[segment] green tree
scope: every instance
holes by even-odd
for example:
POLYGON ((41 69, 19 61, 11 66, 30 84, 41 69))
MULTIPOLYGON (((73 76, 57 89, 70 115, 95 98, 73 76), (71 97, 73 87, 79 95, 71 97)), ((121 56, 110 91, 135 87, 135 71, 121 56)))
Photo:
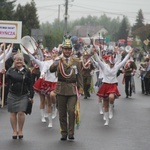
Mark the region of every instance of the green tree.
POLYGON ((62 21, 58 21, 58 19, 57 19, 51 24, 47 22, 42 24, 41 23, 40 29, 42 29, 44 36, 43 42, 44 46, 48 47, 49 50, 52 50, 52 48, 57 47, 59 43, 60 44, 62 43, 64 28, 63 29, 64 25, 64 22, 62 21))
POLYGON ((69 27, 70 25, 72 26, 71 29, 73 33, 77 33, 75 27, 84 25, 97 26, 102 26, 108 31, 108 35, 106 35, 106 36, 110 35, 109 36, 112 40, 116 40, 116 34, 117 34, 121 24, 121 22, 119 18, 120 17, 115 18, 111 19, 113 18, 107 17, 105 14, 103 15, 99 17, 92 16, 94 17, 89 16, 85 18, 85 17, 80 18, 82 19, 78 19, 69 23, 69 27))
POLYGON ((0 20, 13 20, 14 18, 13 14, 14 16, 14 9, 16 0, 11 1, 11 2, 7 0, 0 0, 0 20))
POLYGON ((123 39, 127 40, 128 35, 129 31, 129 25, 128 20, 126 16, 124 16, 122 20, 121 25, 118 32, 118 40, 121 39, 123 39))
POLYGON ((16 11, 14 15, 16 20, 21 21, 22 21, 22 26, 23 30, 21 31, 23 31, 22 35, 24 36, 27 35, 31 35, 31 29, 35 29, 40 27, 40 23, 39 22, 37 12, 36 5, 34 1, 35 0, 32 0, 31 3, 27 3, 25 6, 21 6, 20 4, 18 5, 16 11))
MULTIPOLYGON (((121 25, 121 21, 120 21, 119 17, 115 18, 111 19, 113 18, 107 17, 105 14, 99 17, 91 16, 90 15, 86 17, 82 17, 81 19, 77 19, 73 21, 68 22, 68 31, 70 35, 77 35, 77 33, 76 29, 80 26, 84 25, 97 26, 103 26, 108 31, 108 35, 104 35, 111 38, 109 39, 116 41, 116 35, 118 34, 118 30, 119 30, 121 25)), ((58 21, 57 19, 52 23, 45 23, 41 24, 41 27, 40 27, 43 31, 44 37, 45 35, 43 42, 44 40, 44 45, 46 45, 48 47, 52 48, 55 46, 56 46, 62 42, 63 36, 64 25, 64 21, 58 21), (47 37, 49 40, 49 41, 46 39, 47 37)), ((126 29, 128 29, 127 27, 126 29)))
POLYGON ((134 26, 133 24, 132 30, 133 32, 137 29, 143 26, 144 26, 144 18, 142 10, 140 9, 138 12, 137 16, 136 17, 136 22, 134 26))
POLYGON ((99 24, 105 28, 107 29, 109 35, 112 40, 116 41, 118 39, 116 37, 119 29, 121 25, 121 21, 120 21, 119 17, 115 19, 116 18, 113 19, 109 17, 108 18, 105 14, 103 15, 99 18, 99 24))
POLYGON ((141 27, 137 29, 133 32, 133 34, 139 36, 139 37, 142 42, 148 38, 150 41, 150 24, 148 24, 146 25, 141 27))
POLYGON ((144 18, 142 10, 140 9, 138 12, 136 19, 136 22, 134 26, 133 24, 132 31, 132 35, 135 37, 139 37, 141 41, 145 40, 149 33, 148 30, 149 32, 149 25, 145 25, 144 22, 144 18))

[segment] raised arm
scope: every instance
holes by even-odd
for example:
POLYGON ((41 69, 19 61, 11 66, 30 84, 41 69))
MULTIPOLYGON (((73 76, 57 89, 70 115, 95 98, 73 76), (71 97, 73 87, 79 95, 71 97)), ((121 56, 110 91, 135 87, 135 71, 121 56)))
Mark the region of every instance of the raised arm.
POLYGON ((0 44, 0 52, 1 54, 4 44, 4 43, 0 44))
POLYGON ((39 55, 41 61, 45 60, 44 59, 43 53, 41 49, 36 50, 38 51, 38 55, 39 55))
POLYGON ((120 53, 117 53, 115 59, 115 64, 119 64, 121 61, 121 57, 122 57, 120 53))
POLYGON ((118 69, 124 66, 124 65, 127 61, 131 55, 133 51, 133 47, 126 56, 122 61, 123 62, 121 62, 117 65, 118 69))
POLYGON ((104 64, 99 57, 97 53, 94 54, 96 61, 97 61, 99 65, 102 70, 104 69, 104 64))
POLYGON ((30 59, 34 61, 40 68, 41 65, 41 61, 37 59, 32 55, 30 53, 28 54, 30 58, 30 59))
POLYGON ((13 48, 13 44, 12 44, 9 50, 6 54, 5 57, 5 61, 9 58, 11 57, 13 48))
MULTIPOLYGON (((13 47, 13 44, 9 44, 11 45, 8 45, 7 49, 5 51, 5 61, 11 56, 13 47)), ((0 62, 3 58, 4 60, 4 51, 0 56, 0 62)))

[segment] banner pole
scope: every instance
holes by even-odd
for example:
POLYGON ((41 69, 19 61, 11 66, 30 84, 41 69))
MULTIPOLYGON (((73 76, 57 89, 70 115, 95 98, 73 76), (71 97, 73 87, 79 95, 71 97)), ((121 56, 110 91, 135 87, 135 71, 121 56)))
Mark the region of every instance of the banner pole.
MULTIPOLYGON (((4 99, 5 85, 5 74, 3 74, 2 87, 2 102, 1 106, 3 109, 4 105, 4 99)), ((5 68, 5 54, 6 44, 4 42, 4 52, 3 65, 4 70, 5 68)))

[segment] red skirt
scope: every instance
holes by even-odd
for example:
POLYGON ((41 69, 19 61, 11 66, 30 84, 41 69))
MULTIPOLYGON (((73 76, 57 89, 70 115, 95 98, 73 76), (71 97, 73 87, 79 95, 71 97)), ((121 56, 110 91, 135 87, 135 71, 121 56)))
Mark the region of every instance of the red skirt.
POLYGON ((35 91, 45 95, 49 95, 51 91, 53 91, 54 90, 56 86, 56 82, 52 82, 46 81, 40 78, 34 83, 33 87, 35 91))
POLYGON ((100 88, 98 92, 97 93, 98 96, 101 97, 106 98, 110 95, 109 94, 113 93, 114 94, 116 98, 120 96, 121 96, 118 90, 117 85, 116 83, 113 84, 103 83, 100 88))

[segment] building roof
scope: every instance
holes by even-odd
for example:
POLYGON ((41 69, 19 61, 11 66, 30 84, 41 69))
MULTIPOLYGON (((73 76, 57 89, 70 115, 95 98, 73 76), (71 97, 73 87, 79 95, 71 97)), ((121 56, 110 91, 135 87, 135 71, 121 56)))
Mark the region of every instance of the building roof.
POLYGON ((93 36, 99 33, 100 32, 101 34, 101 31, 104 32, 105 35, 107 32, 107 31, 104 27, 100 26, 91 26, 87 25, 89 26, 77 26, 75 30, 77 31, 75 31, 77 36, 80 37, 87 37, 89 33, 90 36, 93 36))

